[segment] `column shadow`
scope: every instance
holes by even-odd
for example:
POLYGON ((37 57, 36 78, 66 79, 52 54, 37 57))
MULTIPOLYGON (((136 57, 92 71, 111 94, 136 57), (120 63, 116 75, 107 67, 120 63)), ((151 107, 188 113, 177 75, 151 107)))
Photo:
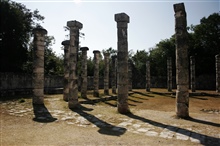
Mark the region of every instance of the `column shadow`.
POLYGON ((97 126, 99 128, 98 132, 101 134, 103 134, 113 136, 118 136, 123 135, 126 131, 128 129, 121 127, 115 126, 102 120, 98 118, 93 115, 86 112, 84 111, 91 111, 92 109, 87 108, 81 105, 80 104, 79 108, 75 109, 70 109, 73 111, 77 113, 86 119, 90 122, 97 126))
POLYGON ((186 120, 198 123, 209 125, 211 126, 220 127, 220 124, 211 122, 198 119, 193 118, 191 117, 188 118, 184 120, 186 120))
POLYGON ((168 129, 168 130, 184 135, 189 136, 194 139, 197 139, 202 145, 206 145, 219 146, 220 144, 220 138, 218 138, 202 134, 194 132, 195 131, 192 131, 178 127, 170 125, 165 124, 151 120, 135 115, 131 113, 126 115, 127 116, 134 119, 139 120, 143 122, 151 124, 151 125, 159 127, 168 129))
POLYGON ((50 113, 44 104, 31 104, 33 105, 33 109, 35 117, 32 119, 37 122, 46 123, 53 122, 57 120, 57 118, 54 118, 50 113))

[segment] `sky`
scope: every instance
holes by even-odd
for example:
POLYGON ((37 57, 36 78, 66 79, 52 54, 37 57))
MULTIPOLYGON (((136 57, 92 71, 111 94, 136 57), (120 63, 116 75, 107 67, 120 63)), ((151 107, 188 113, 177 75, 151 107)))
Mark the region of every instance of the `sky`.
POLYGON ((55 43, 52 47, 54 52, 58 55, 64 54, 61 43, 63 41, 68 39, 69 31, 65 31, 64 26, 67 26, 67 21, 75 20, 83 23, 83 28, 79 31, 86 35, 80 39, 80 47, 89 47, 88 56, 93 57, 93 51, 107 49, 111 47, 117 50, 117 30, 116 23, 114 19, 115 14, 123 12, 127 14, 130 18, 130 23, 128 23, 128 50, 132 50, 133 54, 138 50, 146 50, 147 52, 158 43, 162 40, 170 38, 175 32, 174 24, 175 20, 174 15, 173 4, 180 3, 184 3, 187 16, 187 25, 190 26, 191 24, 196 25, 200 23, 200 19, 214 13, 219 13, 220 9, 220 0, 169 0, 97 0, 27 0, 13 0, 13 1, 24 4, 29 9, 33 10, 37 9, 39 10, 39 14, 45 17, 44 22, 40 24, 48 31, 47 35, 55 37, 55 43))

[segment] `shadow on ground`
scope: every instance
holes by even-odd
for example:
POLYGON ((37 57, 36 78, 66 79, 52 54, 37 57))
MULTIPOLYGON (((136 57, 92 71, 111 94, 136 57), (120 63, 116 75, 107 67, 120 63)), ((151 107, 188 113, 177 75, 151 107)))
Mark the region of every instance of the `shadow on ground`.
POLYGON ((85 107, 81 105, 78 105, 80 106, 76 109, 73 109, 71 110, 77 113, 86 119, 90 122, 97 126, 99 128, 98 132, 101 134, 109 135, 114 136, 119 136, 124 134, 127 130, 126 128, 125 130, 125 128, 112 125, 98 118, 93 115, 86 112, 84 111, 90 111, 94 109, 90 109, 85 107))
MULTIPOLYGON (((165 128, 171 131, 187 136, 189 136, 200 141, 201 144, 206 145, 219 146, 220 142, 220 138, 217 138, 202 134, 198 133, 185 129, 170 125, 165 124, 148 119, 135 115, 131 113, 130 113, 125 116, 128 116, 130 118, 131 118, 142 121, 143 122, 151 124, 151 125, 163 128, 165 128)), ((187 119, 194 122, 197 122, 210 125, 219 127, 219 124, 214 123, 200 120, 191 118, 187 119)))
POLYGON ((44 104, 33 104, 33 107, 35 118, 33 118, 34 121, 39 122, 46 123, 53 122, 57 120, 57 118, 52 117, 52 116, 44 104))

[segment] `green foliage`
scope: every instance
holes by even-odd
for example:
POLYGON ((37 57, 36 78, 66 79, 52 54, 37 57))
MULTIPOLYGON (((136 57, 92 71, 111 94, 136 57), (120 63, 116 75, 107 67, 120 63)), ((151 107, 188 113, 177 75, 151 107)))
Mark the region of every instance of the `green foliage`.
POLYGON ((33 28, 40 25, 40 24, 36 22, 40 22, 45 18, 42 16, 38 14, 40 13, 36 10, 33 12, 26 8, 25 5, 7 0, 0 2, 1 18, 0 36, 0 40, 1 50, 0 49, 1 66, 0 71, 3 72, 22 72, 23 70, 23 65, 28 59, 28 44, 30 40, 31 33, 33 28))
POLYGON ((172 61, 173 67, 175 64, 175 39, 173 35, 170 39, 166 39, 161 41, 157 44, 156 43, 156 47, 150 50, 150 54, 149 57, 151 69, 151 74, 154 76, 166 76, 167 72, 167 59, 168 57, 172 57, 172 61))
POLYGON ((143 75, 147 74, 146 73, 146 62, 148 59, 148 53, 144 50, 137 51, 139 50, 137 50, 136 54, 133 55, 131 59, 134 64, 135 67, 137 71, 138 71, 143 75))
POLYGON ((215 74, 215 55, 217 55, 220 51, 220 16, 218 13, 214 13, 206 18, 205 17, 200 20, 200 24, 198 25, 192 25, 191 28, 192 33, 190 33, 189 39, 190 41, 189 55, 194 55, 196 60, 196 73, 197 75, 204 74, 215 74))

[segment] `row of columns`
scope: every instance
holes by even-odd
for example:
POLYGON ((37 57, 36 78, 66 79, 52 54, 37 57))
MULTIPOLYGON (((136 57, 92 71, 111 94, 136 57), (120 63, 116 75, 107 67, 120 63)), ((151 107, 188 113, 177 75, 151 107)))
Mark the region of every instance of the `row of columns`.
MULTIPOLYGON (((177 84, 176 99, 176 116, 184 118, 189 117, 189 96, 188 87, 189 79, 188 68, 187 41, 186 18, 186 14, 184 4, 180 3, 181 4, 174 4, 175 17, 176 57, 176 80, 177 84)), ((112 89, 112 93, 116 93, 116 81, 117 83, 118 93, 117 106, 118 112, 124 114, 130 112, 127 101, 128 97, 128 90, 130 89, 128 85, 128 53, 127 30, 127 25, 129 22, 129 16, 124 13, 115 14, 115 20, 117 23, 117 37, 118 41, 117 46, 118 53, 117 58, 113 55, 112 59, 113 71, 117 70, 117 80, 112 81, 113 88, 112 89)), ((70 40, 62 42, 64 46, 64 68, 64 100, 69 102, 68 103, 69 108, 76 108, 78 105, 78 82, 77 67, 79 43, 79 31, 83 26, 79 21, 68 21, 67 25, 70 29, 70 40)), ((39 28, 34 30, 34 50, 33 73, 33 104, 44 104, 44 48, 45 36, 48 32, 44 29, 39 28)), ((87 65, 86 61, 88 48, 86 47, 81 48, 84 62, 82 64, 82 87, 81 91, 82 97, 86 98, 87 84, 87 65)), ((97 50, 93 51, 94 55, 95 68, 94 71, 94 96, 99 96, 98 88, 99 80, 99 59, 100 51, 97 50)), ((219 55, 216 55, 216 91, 220 93, 220 59, 219 55)), ((191 88, 195 90, 195 62, 193 57, 191 57, 191 88)), ((146 64, 146 90, 150 92, 150 63, 149 60, 146 64)), ((169 82, 168 90, 172 90, 172 64, 170 60, 168 62, 168 84, 169 82)), ((109 67, 106 67, 105 72, 105 85, 104 90, 105 94, 108 94, 108 87, 109 79, 108 77, 109 67)), ((105 63, 109 64, 109 54, 105 53, 105 63)), ((113 79, 116 79, 116 74, 112 73, 113 79)))

